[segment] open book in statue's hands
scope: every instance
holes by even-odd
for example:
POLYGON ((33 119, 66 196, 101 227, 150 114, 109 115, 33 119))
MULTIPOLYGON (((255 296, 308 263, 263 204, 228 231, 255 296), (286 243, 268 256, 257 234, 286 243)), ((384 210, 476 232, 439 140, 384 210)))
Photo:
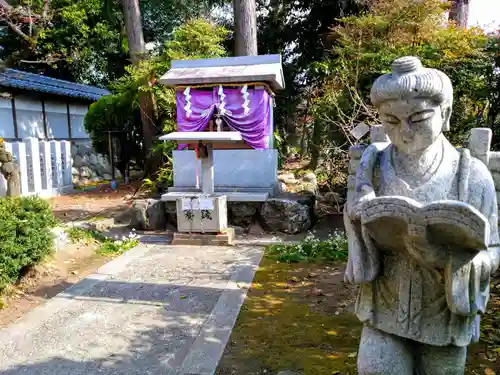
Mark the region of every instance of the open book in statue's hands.
POLYGON ((411 254, 417 248, 431 253, 422 254, 422 258, 431 259, 437 259, 446 254, 453 254, 460 253, 467 257, 473 256, 481 250, 488 248, 490 230, 488 220, 474 207, 464 202, 447 200, 438 201, 424 205, 410 198, 399 196, 387 196, 373 198, 362 203, 361 210, 361 224, 365 226, 373 240, 384 249, 400 252, 405 250, 411 254), (430 254, 433 252, 439 252, 442 254, 430 254), (413 243, 419 246, 408 246, 413 243))

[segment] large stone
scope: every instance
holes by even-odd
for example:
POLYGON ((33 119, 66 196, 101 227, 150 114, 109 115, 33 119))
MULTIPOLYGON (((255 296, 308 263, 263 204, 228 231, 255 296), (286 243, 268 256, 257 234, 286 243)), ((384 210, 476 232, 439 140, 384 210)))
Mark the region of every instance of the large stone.
POLYGON ((310 172, 302 176, 302 180, 306 182, 310 182, 315 183, 317 182, 317 178, 315 174, 316 173, 310 172))
POLYGON ((278 176, 278 180, 288 185, 293 185, 298 183, 294 174, 292 173, 283 173, 278 176))
POLYGON ((93 165, 98 165, 98 156, 97 158, 96 154, 90 154, 89 159, 90 163, 93 165))
POLYGON ((230 221, 233 225, 239 226, 246 227, 250 225, 255 221, 256 217, 261 205, 260 203, 246 202, 228 202, 228 210, 230 221))
POLYGON ((97 163, 96 165, 100 172, 103 174, 108 173, 106 174, 111 174, 111 166, 107 159, 104 155, 99 154, 98 156, 97 154, 97 163))
POLYGON ((77 168, 79 168, 83 166, 84 165, 84 161, 82 157, 83 156, 77 155, 73 158, 73 166, 77 168))
POLYGON ((89 143, 83 143, 78 145, 78 154, 82 156, 93 152, 92 145, 89 143))
POLYGON ((97 221, 88 222, 88 226, 90 230, 101 232, 105 232, 111 229, 115 224, 115 222, 114 218, 105 218, 107 219, 95 220, 97 221))
POLYGON ((164 203, 167 220, 168 223, 177 228, 177 213, 176 202, 174 201, 169 201, 164 203))
POLYGON ((78 147, 74 144, 72 144, 71 147, 71 156, 74 158, 78 153, 78 147))
POLYGON ((81 166, 79 170, 80 177, 84 178, 88 178, 92 177, 93 173, 93 172, 90 168, 86 166, 81 166))
POLYGON ((144 230, 165 230, 167 222, 167 218, 165 212, 164 204, 161 200, 155 199, 146 199, 144 200, 137 200, 133 202, 132 209, 133 213, 130 225, 133 228, 144 230))
POLYGON ((293 234, 304 232, 310 229, 312 221, 311 220, 311 207, 305 202, 310 202, 310 199, 290 195, 287 196, 268 199, 262 206, 260 213, 261 219, 264 225, 268 227, 270 230, 293 234))

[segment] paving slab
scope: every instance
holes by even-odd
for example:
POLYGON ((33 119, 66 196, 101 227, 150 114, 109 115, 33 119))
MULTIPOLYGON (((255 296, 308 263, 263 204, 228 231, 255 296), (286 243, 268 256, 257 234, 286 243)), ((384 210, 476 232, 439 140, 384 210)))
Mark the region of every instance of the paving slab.
POLYGON ((141 245, 104 266, 95 273, 52 299, 11 325, 0 330, 0 375, 113 375, 117 374, 138 375, 213 375, 263 253, 262 247, 250 246, 221 247, 217 246, 187 246, 141 245))

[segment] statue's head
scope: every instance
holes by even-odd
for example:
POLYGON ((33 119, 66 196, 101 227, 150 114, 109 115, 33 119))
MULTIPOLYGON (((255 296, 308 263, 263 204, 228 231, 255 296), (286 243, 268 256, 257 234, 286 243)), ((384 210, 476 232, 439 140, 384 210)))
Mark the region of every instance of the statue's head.
POLYGON ((394 61, 392 65, 392 73, 383 75, 376 80, 371 89, 371 101, 378 110, 380 118, 386 133, 398 150, 408 153, 425 149, 435 142, 443 131, 449 131, 452 104, 453 100, 453 89, 449 77, 441 71, 423 67, 420 60, 416 57, 403 57, 394 61))

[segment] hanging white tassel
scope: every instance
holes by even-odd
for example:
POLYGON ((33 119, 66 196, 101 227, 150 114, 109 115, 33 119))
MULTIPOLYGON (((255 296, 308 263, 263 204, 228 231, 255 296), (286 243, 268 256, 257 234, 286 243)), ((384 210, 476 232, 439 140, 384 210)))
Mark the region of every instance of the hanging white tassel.
POLYGON ((218 92, 220 104, 219 105, 219 109, 220 115, 224 115, 226 113, 225 106, 226 105, 225 100, 226 95, 224 93, 223 86, 219 86, 219 88, 218 92))
POLYGON ((244 85, 241 91, 244 101, 242 106, 244 109, 244 114, 247 115, 250 111, 249 105, 250 101, 248 98, 249 96, 248 90, 248 86, 246 85, 244 85))
POLYGON ((219 116, 218 119, 217 117, 215 121, 217 128, 216 127, 217 131, 217 132, 221 132, 222 130, 222 120, 219 116))
POLYGON ((186 105, 185 105, 184 109, 186 113, 186 116, 188 119, 191 115, 192 114, 191 105, 190 99, 191 99, 190 91, 190 87, 187 87, 184 91, 183 93, 185 97, 186 101, 186 105))

